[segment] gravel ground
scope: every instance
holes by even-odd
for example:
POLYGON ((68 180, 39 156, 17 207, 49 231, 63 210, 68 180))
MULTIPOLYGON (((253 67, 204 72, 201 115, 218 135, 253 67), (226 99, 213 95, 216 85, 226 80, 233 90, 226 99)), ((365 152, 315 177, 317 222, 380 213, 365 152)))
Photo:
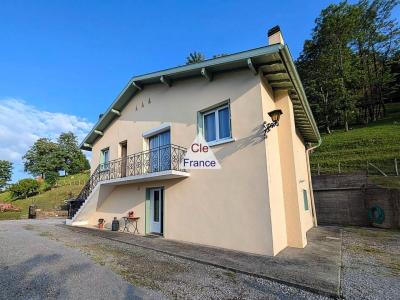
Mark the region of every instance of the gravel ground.
POLYGON ((343 297, 347 299, 400 299, 400 230, 386 230, 370 228, 354 228, 348 227, 343 229, 342 260, 342 279, 341 281, 343 297))
MULTIPOLYGON (((299 289, 266 280, 231 272, 210 266, 158 253, 133 246, 115 242, 89 235, 77 234, 66 228, 55 226, 54 221, 36 220, 30 221, 6 221, 13 226, 13 231, 33 236, 28 244, 49 244, 53 247, 59 248, 61 252, 70 250, 74 257, 87 261, 87 256, 101 268, 111 270, 133 285, 145 290, 150 296, 161 295, 167 298, 183 299, 327 299, 327 298, 299 289), (78 249, 81 255, 75 254, 78 249), (154 294, 149 294, 149 289, 154 294)), ((103 279, 94 277, 89 280, 103 286, 103 279)), ((6 246, 1 250, 0 257, 7 251, 10 246, 6 246)), ((11 254, 6 258, 10 260, 20 259, 11 254)), ((72 263, 67 261, 62 263, 67 267, 72 263)), ((121 299, 120 295, 115 295, 113 299, 121 299)), ((81 278, 82 285, 88 279, 81 278)), ((59 260, 64 261, 65 252, 59 260)), ((0 225, 3 229, 5 222, 1 222, 0 225)), ((58 277, 58 282, 64 279, 58 277)), ((49 281, 51 287, 53 282, 49 281)))
MULTIPOLYGON (((45 232, 33 234, 31 221, 0 221, 0 299, 130 299, 153 298, 161 297, 160 295, 148 290, 137 288, 107 268, 101 266, 82 254, 77 250, 48 239, 45 232)), ((50 221, 46 226, 53 226, 50 221)))
MULTIPOLYGON (((78 234, 66 228, 57 226, 62 220, 26 220, 22 221, 0 221, 0 299, 131 299, 136 298, 211 299, 326 299, 328 298, 299 289, 274 282, 228 271, 164 254, 82 233, 78 234)), ((343 229, 341 288, 344 299, 400 299, 400 231, 348 227, 343 229)))

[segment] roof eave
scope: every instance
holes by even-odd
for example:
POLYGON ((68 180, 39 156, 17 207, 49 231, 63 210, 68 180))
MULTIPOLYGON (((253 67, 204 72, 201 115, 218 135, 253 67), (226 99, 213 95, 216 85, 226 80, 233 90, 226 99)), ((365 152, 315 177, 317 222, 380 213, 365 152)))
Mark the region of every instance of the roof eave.
POLYGON ((318 142, 321 138, 317 126, 314 119, 298 74, 287 46, 279 44, 268 46, 250 50, 226 56, 208 60, 199 63, 182 66, 151 73, 133 77, 109 107, 102 117, 99 119, 93 128, 85 138, 80 145, 81 149, 89 151, 93 148, 91 147, 100 136, 96 132, 100 131, 103 132, 119 115, 114 112, 121 112, 124 107, 137 92, 142 90, 144 84, 150 84, 156 82, 160 82, 160 78, 163 77, 174 80, 174 78, 178 80, 187 76, 200 76, 203 69, 207 70, 219 71, 234 70, 239 65, 247 65, 249 59, 252 60, 262 59, 263 56, 278 53, 284 62, 292 80, 295 89, 300 99, 306 116, 309 121, 314 133, 312 138, 304 141, 309 142, 318 142), (227 69, 226 66, 233 67, 227 69))
POLYGON ((278 52, 283 46, 279 44, 263 47, 262 47, 225 56, 207 60, 199 63, 186 65, 150 73, 133 77, 128 83, 102 116, 96 123, 90 132, 89 132, 80 145, 80 149, 90 151, 90 147, 85 146, 85 144, 93 144, 97 138, 92 138, 96 135, 95 130, 103 130, 117 117, 114 115, 110 118, 111 110, 116 108, 122 110, 125 104, 124 103, 120 103, 122 98, 128 94, 132 97, 136 92, 141 90, 136 83, 143 82, 164 76, 168 78, 177 74, 181 76, 197 69, 199 70, 198 74, 200 77, 202 68, 217 68, 226 64, 245 61, 250 58, 253 58, 278 52), (90 141, 91 137, 94 141, 90 141))
POLYGON ((286 44, 280 51, 281 55, 285 62, 289 73, 294 85, 296 89, 305 112, 307 118, 310 122, 310 124, 314 133, 315 138, 312 140, 306 140, 306 142, 318 143, 321 141, 321 137, 310 107, 300 78, 295 65, 292 58, 289 50, 286 44))

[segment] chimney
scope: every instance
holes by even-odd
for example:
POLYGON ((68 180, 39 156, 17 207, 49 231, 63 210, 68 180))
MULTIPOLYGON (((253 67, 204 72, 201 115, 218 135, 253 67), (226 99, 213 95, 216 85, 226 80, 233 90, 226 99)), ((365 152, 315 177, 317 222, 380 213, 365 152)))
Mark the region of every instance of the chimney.
POLYGON ((278 25, 268 30, 268 45, 279 44, 279 43, 283 45, 284 45, 284 42, 282 34, 279 26, 278 25))

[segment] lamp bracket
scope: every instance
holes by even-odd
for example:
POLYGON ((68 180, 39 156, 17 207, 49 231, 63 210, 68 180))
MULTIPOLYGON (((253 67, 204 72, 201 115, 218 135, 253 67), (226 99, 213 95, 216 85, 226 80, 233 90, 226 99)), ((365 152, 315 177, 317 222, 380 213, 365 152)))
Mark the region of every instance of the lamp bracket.
POLYGON ((276 121, 269 123, 265 122, 263 123, 264 137, 266 138, 268 133, 272 130, 271 129, 277 126, 279 126, 279 122, 277 121, 276 121))

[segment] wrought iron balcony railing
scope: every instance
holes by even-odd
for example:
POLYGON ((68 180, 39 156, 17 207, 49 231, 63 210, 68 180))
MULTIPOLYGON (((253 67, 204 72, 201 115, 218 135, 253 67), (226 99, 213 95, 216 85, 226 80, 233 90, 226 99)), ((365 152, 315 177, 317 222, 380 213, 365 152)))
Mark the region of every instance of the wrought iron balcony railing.
POLYGON ((180 163, 187 152, 186 148, 171 144, 152 149, 144 151, 98 165, 81 191, 75 200, 70 202, 69 212, 68 217, 72 218, 89 196, 98 183, 103 181, 127 177, 132 176, 143 175, 171 170, 180 171, 186 171, 180 167, 180 163))

